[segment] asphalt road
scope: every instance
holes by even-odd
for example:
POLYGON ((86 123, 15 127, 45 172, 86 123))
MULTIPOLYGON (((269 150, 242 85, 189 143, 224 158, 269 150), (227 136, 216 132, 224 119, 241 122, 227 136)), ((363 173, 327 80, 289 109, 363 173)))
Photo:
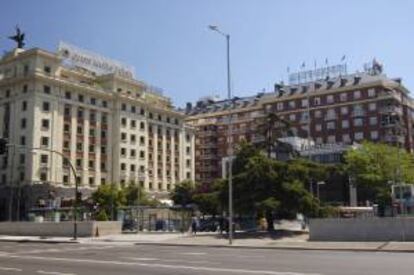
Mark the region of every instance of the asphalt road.
POLYGON ((345 275, 359 274, 368 275, 413 274, 412 261, 414 254, 406 253, 386 253, 313 251, 243 249, 171 246, 137 245, 49 244, 21 243, 0 242, 0 274, 49 274, 53 275, 110 274, 141 274, 145 275, 156 274, 230 274, 308 275, 314 274, 345 275))

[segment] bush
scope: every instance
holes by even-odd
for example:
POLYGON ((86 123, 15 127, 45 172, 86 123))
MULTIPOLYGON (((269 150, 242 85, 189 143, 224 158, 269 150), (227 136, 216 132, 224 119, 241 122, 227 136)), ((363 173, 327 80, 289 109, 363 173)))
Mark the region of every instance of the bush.
POLYGON ((108 221, 108 216, 105 210, 103 209, 101 209, 97 215, 96 217, 96 221, 108 221))

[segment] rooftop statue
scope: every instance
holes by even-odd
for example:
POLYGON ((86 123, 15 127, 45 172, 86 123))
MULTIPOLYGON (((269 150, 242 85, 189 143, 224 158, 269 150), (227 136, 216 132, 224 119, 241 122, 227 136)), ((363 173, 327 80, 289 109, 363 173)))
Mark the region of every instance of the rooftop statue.
POLYGON ((25 44, 24 41, 25 35, 20 29, 17 25, 16 27, 16 34, 13 36, 9 36, 9 39, 14 40, 17 44, 17 48, 23 49, 21 48, 23 48, 25 44))

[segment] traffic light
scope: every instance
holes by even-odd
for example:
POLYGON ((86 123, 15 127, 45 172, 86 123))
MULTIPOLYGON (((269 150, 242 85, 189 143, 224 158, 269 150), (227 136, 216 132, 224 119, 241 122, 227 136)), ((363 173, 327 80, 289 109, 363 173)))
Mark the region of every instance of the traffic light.
POLYGON ((2 138, 0 138, 0 155, 6 154, 7 152, 7 145, 8 141, 6 139, 2 138))

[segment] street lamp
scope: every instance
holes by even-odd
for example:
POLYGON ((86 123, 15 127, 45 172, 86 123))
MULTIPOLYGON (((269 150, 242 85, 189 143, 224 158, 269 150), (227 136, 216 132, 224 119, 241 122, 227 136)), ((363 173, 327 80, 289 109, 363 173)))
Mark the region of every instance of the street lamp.
MULTIPOLYGON (((229 153, 229 162, 228 160, 229 166, 228 176, 229 192, 229 202, 228 200, 229 206, 229 244, 231 245, 233 241, 233 197, 232 174, 232 153, 233 155, 232 146, 232 121, 231 107, 229 110, 229 118, 228 133, 229 137, 228 141, 229 153)), ((226 43, 227 49, 226 47, 227 59, 227 84, 228 100, 230 101, 232 100, 231 87, 230 64, 230 35, 223 32, 217 26, 209 25, 208 28, 212 31, 216 32, 226 38, 226 43)))

